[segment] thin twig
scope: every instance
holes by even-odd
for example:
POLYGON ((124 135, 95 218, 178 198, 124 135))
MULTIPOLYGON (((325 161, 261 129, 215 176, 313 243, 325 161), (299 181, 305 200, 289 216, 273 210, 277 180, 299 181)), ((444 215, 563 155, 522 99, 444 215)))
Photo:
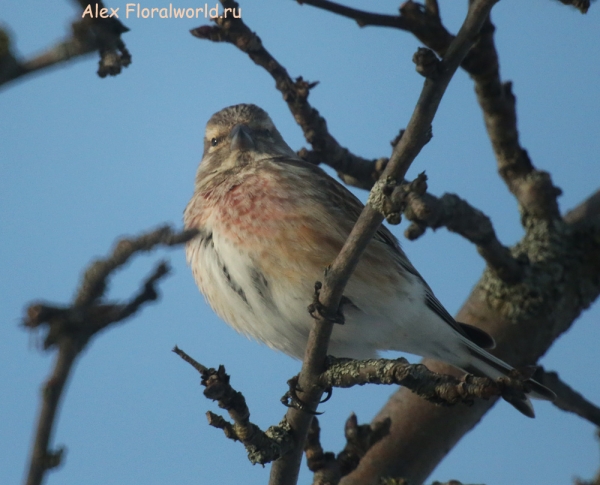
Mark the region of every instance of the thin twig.
MULTIPOLYGON (((412 116, 403 135, 395 146, 382 177, 389 177, 394 180, 402 180, 412 162, 430 137, 431 124, 443 95, 454 73, 474 42, 483 23, 496 0, 475 0, 470 6, 466 19, 459 33, 441 62, 443 67, 435 80, 426 79, 422 92, 412 116)), ((365 248, 383 220, 383 216, 367 203, 357 222, 340 253, 326 273, 324 284, 318 299, 328 314, 336 314, 344 288, 365 248)), ((316 384, 324 368, 326 354, 333 323, 317 314, 309 337, 303 365, 299 377, 299 386, 303 391, 301 398, 311 410, 315 408, 322 394, 322 390, 316 384)), ((295 433, 298 441, 294 450, 274 463, 271 472, 270 484, 287 485, 295 484, 297 480, 299 463, 304 441, 312 416, 306 413, 293 409, 288 409, 287 418, 295 433)))
POLYGON ((272 426, 264 432, 256 425, 250 421, 250 412, 243 395, 229 384, 230 377, 222 365, 217 369, 205 367, 176 346, 173 351, 197 370, 201 375, 201 384, 205 387, 204 394, 207 398, 217 401, 220 408, 226 409, 234 423, 230 423, 221 416, 207 411, 208 424, 216 428, 222 429, 226 437, 234 441, 240 441, 246 448, 251 463, 264 465, 278 458, 291 448, 293 441, 289 426, 285 419, 277 426, 272 426))
POLYGON ((161 262, 143 283, 139 292, 124 303, 103 303, 101 298, 107 285, 107 278, 136 252, 149 250, 159 245, 168 245, 181 244, 194 237, 195 231, 175 233, 169 228, 163 227, 136 238, 122 240, 108 258, 93 263, 87 271, 72 305, 67 307, 61 307, 44 303, 31 304, 27 309, 23 325, 27 328, 33 330, 44 327, 47 331, 44 341, 44 349, 56 347, 58 351, 53 371, 42 388, 42 398, 38 421, 32 447, 26 485, 37 485, 41 484, 48 470, 59 465, 63 454, 62 448, 54 452, 49 450, 50 441, 64 387, 71 373, 73 365, 77 357, 87 345, 92 337, 102 330, 133 315, 146 303, 158 299, 157 283, 170 272, 166 262, 161 262))
POLYGON ((354 19, 360 27, 371 26, 380 26, 397 28, 403 30, 409 30, 402 17, 395 15, 389 15, 373 13, 348 7, 328 0, 295 0, 301 5, 306 4, 349 18, 354 19))

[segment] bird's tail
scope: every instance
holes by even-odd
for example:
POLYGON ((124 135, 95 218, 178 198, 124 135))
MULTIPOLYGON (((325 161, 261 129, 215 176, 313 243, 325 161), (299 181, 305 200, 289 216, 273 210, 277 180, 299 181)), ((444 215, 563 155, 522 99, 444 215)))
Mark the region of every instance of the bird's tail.
MULTIPOLYGON (((468 365, 462 368, 466 371, 475 375, 481 375, 496 379, 500 377, 509 377, 514 372, 513 368, 498 358, 492 355, 475 344, 465 339, 465 343, 470 357, 468 365)), ((529 378, 526 383, 530 390, 527 394, 517 391, 504 395, 503 398, 523 414, 531 418, 535 417, 534 410, 529 398, 539 399, 553 401, 556 397, 554 392, 533 379, 529 378)))

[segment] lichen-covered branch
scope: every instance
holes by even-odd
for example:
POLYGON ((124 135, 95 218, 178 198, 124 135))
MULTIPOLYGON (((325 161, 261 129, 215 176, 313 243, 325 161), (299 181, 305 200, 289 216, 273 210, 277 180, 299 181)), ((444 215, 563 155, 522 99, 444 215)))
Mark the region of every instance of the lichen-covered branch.
MULTIPOLYGON (((556 230, 541 225, 534 231, 529 231, 514 249, 514 254, 528 258, 530 263, 522 281, 514 286, 506 284, 490 271, 486 270, 456 317, 457 321, 477 326, 491 335, 497 341, 494 354, 518 368, 535 363, 557 339, 600 294, 600 221, 596 193, 564 217, 565 225, 556 230)), ((422 483, 453 446, 479 422, 496 400, 477 400, 473 406, 440 407, 427 403, 402 386, 390 399, 375 419, 392 418, 390 434, 368 452, 355 471, 342 480, 343 485, 374 483, 381 476, 402 477, 413 483, 422 483)), ((449 375, 456 372, 452 367, 426 358, 422 363, 435 372, 449 375)))
POLYGON ((176 346, 173 351, 197 370, 201 375, 201 384, 205 387, 204 395, 208 398, 218 402, 219 407, 226 410, 234 423, 229 422, 222 417, 209 411, 207 415, 209 425, 222 430, 227 438, 241 442, 246 448, 251 463, 264 465, 275 460, 287 452, 293 446, 293 439, 289 425, 285 419, 278 425, 270 427, 264 432, 256 425, 250 421, 250 412, 243 395, 229 384, 230 378, 222 365, 217 369, 205 367, 176 346))
POLYGON ((324 452, 320 442, 320 429, 317 417, 313 417, 308 433, 304 450, 306 455, 308 468, 314 473, 313 485, 337 485, 341 478, 354 470, 366 452, 389 432, 390 420, 385 420, 374 425, 358 425, 357 417, 353 412, 345 424, 345 430, 346 444, 343 450, 337 456, 331 452, 324 452))
MULTIPOLYGON (((206 39, 216 42, 226 42, 234 45, 249 56, 252 61, 266 70, 275 81, 276 87, 282 94, 294 118, 301 128, 308 143, 310 143, 318 161, 326 163, 336 170, 344 181, 353 185, 364 188, 370 188, 380 175, 381 166, 370 160, 353 155, 347 148, 341 146, 329 132, 325 120, 308 101, 309 91, 318 83, 311 83, 300 77, 293 80, 283 66, 267 51, 258 35, 250 30, 242 19, 230 18, 214 18, 215 26, 205 25, 191 31, 192 35, 201 39, 206 39)), ((238 3, 232 0, 221 0, 224 8, 238 8, 238 3)))
POLYGON ((31 330, 45 328, 44 349, 56 348, 58 352, 53 371, 43 387, 41 406, 30 459, 26 485, 40 485, 47 471, 59 465, 63 454, 62 448, 52 452, 49 447, 61 397, 77 357, 96 334, 104 329, 133 315, 146 303, 158 299, 157 283, 169 273, 169 267, 165 261, 161 262, 143 283, 139 292, 124 303, 109 303, 101 300, 107 285, 107 279, 134 254, 141 251, 148 251, 159 245, 171 246, 183 243, 195 236, 195 231, 176 233, 168 227, 163 227, 135 238, 121 240, 108 258, 94 262, 86 272, 73 303, 69 306, 59 306, 42 303, 32 304, 27 308, 23 326, 31 330))
POLYGON ((386 359, 375 359, 362 361, 342 358, 336 358, 328 356, 327 369, 320 377, 319 383, 323 388, 334 387, 344 388, 368 384, 399 385, 406 387, 414 393, 430 402, 440 405, 452 406, 459 403, 472 404, 475 399, 488 399, 508 393, 520 393, 527 392, 526 382, 515 373, 515 378, 503 378, 496 381, 486 377, 477 377, 467 374, 459 378, 449 375, 439 374, 431 371, 425 366, 421 364, 411 364, 404 358, 390 360, 386 359))
MULTIPOLYGON (((86 15, 82 18, 80 14, 78 21, 73 22, 71 35, 66 39, 51 47, 44 52, 28 60, 20 59, 14 51, 9 34, 5 30, 0 30, 0 85, 4 84, 19 78, 88 54, 98 51, 100 55, 99 66, 97 73, 100 77, 115 76, 131 63, 131 56, 120 36, 130 30, 115 17, 99 18, 86 15)), ((100 12, 103 8, 109 16, 110 10, 104 6, 103 0, 99 0, 90 5, 95 15, 96 4, 100 12)), ((83 12, 90 2, 85 0, 78 0, 83 12)))
POLYGON ((573 413, 600 427, 600 408, 589 401, 563 381, 560 378, 556 372, 550 372, 546 371, 540 366, 536 372, 534 378, 539 382, 554 391, 557 397, 554 402, 555 406, 565 411, 573 413))

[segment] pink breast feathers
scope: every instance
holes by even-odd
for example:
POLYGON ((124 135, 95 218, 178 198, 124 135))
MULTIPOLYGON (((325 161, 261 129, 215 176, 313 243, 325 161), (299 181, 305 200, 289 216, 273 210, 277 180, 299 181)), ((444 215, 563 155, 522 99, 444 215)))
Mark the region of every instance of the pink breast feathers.
POLYGON ((290 208, 291 196, 277 187, 274 180, 264 176, 255 175, 247 176, 241 184, 235 185, 226 192, 218 205, 217 223, 222 234, 233 242, 240 243, 249 242, 245 239, 256 237, 265 238, 274 236, 290 208))

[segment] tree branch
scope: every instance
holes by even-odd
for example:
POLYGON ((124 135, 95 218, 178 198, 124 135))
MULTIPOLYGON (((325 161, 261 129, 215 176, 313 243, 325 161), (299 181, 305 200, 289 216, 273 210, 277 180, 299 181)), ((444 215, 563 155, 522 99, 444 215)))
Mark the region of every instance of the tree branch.
MULTIPOLYGON (((372 160, 368 160, 354 155, 346 148, 341 146, 328 131, 326 121, 308 101, 309 91, 318 83, 309 83, 301 77, 292 80, 287 71, 264 47, 261 40, 241 19, 228 18, 213 19, 217 26, 202 26, 192 30, 192 35, 201 39, 206 39, 216 42, 226 42, 234 45, 249 56, 252 61, 266 70, 275 81, 276 87, 282 94, 294 118, 301 128, 306 139, 319 159, 334 168, 343 180, 358 187, 370 188, 380 175, 383 168, 372 160)), ((238 8, 238 3, 232 0, 220 0, 224 8, 238 8)))
POLYGON ((403 3, 399 10, 400 15, 389 15, 377 14, 347 7, 328 0, 296 0, 301 4, 307 4, 355 20, 360 27, 371 25, 396 28, 400 30, 411 32, 425 45, 443 56, 454 38, 442 24, 439 15, 439 8, 436 1, 428 1, 425 6, 410 0, 403 3))
MULTIPOLYGON (((130 65, 131 61, 131 56, 120 36, 130 30, 115 17, 103 18, 93 18, 86 15, 74 22, 71 27, 72 31, 70 37, 29 60, 23 60, 14 54, 8 33, 0 29, 0 86, 16 79, 91 53, 99 50, 100 58, 97 74, 101 77, 114 76, 120 73, 122 69, 130 65)), ((85 0, 77 0, 82 8, 82 13, 89 4, 100 9, 105 9, 104 3, 100 0, 92 4, 85 0)))
MULTIPOLYGON (((456 317, 458 321, 477 326, 491 335, 497 344, 494 354, 518 368, 535 363, 555 341, 600 294, 600 220, 581 208, 595 206, 596 193, 565 217, 567 225, 559 232, 539 230, 528 234, 514 248, 515 254, 522 254, 532 262, 524 278, 518 285, 506 285, 486 270, 456 317)), ((402 388, 391 397, 374 421, 391 417, 392 423, 390 434, 368 452, 355 471, 342 480, 343 485, 376 484, 381 476, 402 477, 415 484, 422 483, 453 446, 479 422, 496 400, 476 401, 472 407, 443 408, 425 402, 407 389, 402 388)), ((421 362, 436 373, 460 375, 450 366, 427 359, 421 362)))
MULTIPOLYGON (((494 26, 489 19, 481 30, 480 39, 462 62, 462 67, 475 79, 477 96, 483 111, 486 127, 495 153, 500 174, 510 190, 518 200, 524 226, 528 227, 537 221, 550 222, 560 218, 558 206, 556 199, 561 193, 560 189, 554 186, 548 173, 535 169, 525 150, 519 144, 516 116, 516 99, 512 92, 512 83, 502 83, 500 79, 498 59, 493 39, 494 26)), ((444 56, 454 37, 442 24, 436 3, 425 8, 419 4, 409 0, 402 5, 399 17, 392 17, 386 20, 386 25, 412 32, 423 44, 432 49, 439 55, 444 56)), ((347 8, 325 0, 310 0, 303 2, 355 19, 369 19, 370 13, 347 8)))
MULTIPOLYGON (((326 316, 337 313, 343 290, 357 263, 360 256, 384 218, 368 202, 340 253, 326 273, 323 288, 317 296, 325 312, 316 313, 315 323, 310 332, 303 365, 299 378, 299 386, 302 390, 301 399, 311 409, 315 408, 322 394, 322 390, 318 386, 318 377, 322 371, 333 324, 326 316)), ((404 133, 394 148, 391 158, 381 176, 401 181, 413 160, 430 137, 431 124, 445 90, 456 70, 473 43, 484 21, 495 2, 494 0, 475 0, 470 6, 465 22, 441 63, 440 74, 434 79, 426 80, 416 107, 404 133)), ((290 408, 286 416, 295 433, 297 441, 295 449, 275 462, 272 466, 270 484, 286 485, 296 483, 302 448, 312 415, 290 408)))
POLYGON ((513 257, 509 248, 502 245, 497 237, 490 219, 484 214, 454 194, 444 194, 440 199, 427 192, 427 176, 422 172, 415 180, 409 183, 405 181, 401 184, 383 180, 379 182, 383 199, 377 201, 377 207, 384 215, 390 224, 399 224, 401 212, 413 223, 405 230, 405 236, 412 241, 423 235, 428 226, 434 230, 444 226, 450 231, 458 234, 473 243, 492 271, 502 280, 508 283, 517 283, 523 278, 524 264, 513 257))
POLYGON ((368 384, 400 385, 405 387, 422 398, 437 405, 452 406, 461 403, 472 405, 476 398, 487 400, 493 397, 515 394, 523 394, 528 392, 526 381, 516 372, 513 378, 503 378, 496 381, 486 377, 476 377, 465 373, 458 378, 452 375, 444 375, 433 372, 421 364, 411 364, 404 358, 390 360, 386 359, 375 359, 363 361, 343 358, 336 358, 329 356, 327 360, 327 369, 319 377, 319 384, 322 388, 339 387, 345 388, 368 384))
POLYGON ((345 429, 346 444, 343 451, 336 456, 331 452, 324 452, 320 442, 320 428, 316 416, 312 421, 308 433, 304 450, 306 455, 308 468, 314 473, 313 485, 337 485, 342 477, 354 470, 366 452, 377 442, 389 432, 390 420, 385 421, 372 425, 358 425, 357 417, 353 412, 346 422, 345 429))
POLYGON ((482 109, 487 130, 497 161, 498 171, 519 204, 523 225, 527 228, 539 221, 549 223, 560 218, 557 197, 562 193, 560 189, 554 186, 549 173, 538 170, 534 167, 526 151, 520 145, 517 126, 516 99, 512 91, 512 82, 501 83, 498 59, 493 36, 495 28, 488 17, 482 30, 480 39, 475 48, 472 60, 473 64, 470 74, 474 80, 477 98, 482 109))
POLYGON ((158 245, 172 246, 183 243, 195 236, 196 231, 187 231, 175 234, 169 227, 163 227, 139 237, 120 241, 113 252, 108 258, 93 263, 87 271, 72 305, 68 307, 62 307, 41 303, 30 305, 27 310, 23 325, 30 330, 46 327, 47 331, 44 341, 44 349, 56 347, 58 352, 53 371, 43 387, 41 406, 31 453, 26 485, 40 485, 47 471, 59 465, 63 454, 62 448, 55 452, 48 450, 61 397, 75 361, 94 335, 111 325, 127 318, 137 312, 143 304, 158 299, 156 284, 170 271, 166 262, 161 262, 144 282, 139 293, 124 303, 103 303, 99 302, 107 285, 106 280, 116 269, 124 264, 135 252, 151 250, 158 245), (96 290, 90 292, 90 287, 96 290))
POLYGON ((543 367, 539 367, 536 372, 534 377, 537 381, 553 390, 557 396, 553 404, 560 409, 569 412, 573 413, 590 422, 600 427, 600 408, 589 401, 563 381, 560 378, 556 372, 546 372, 543 367))
POLYGON ((564 219, 566 223, 574 223, 589 222, 595 218, 600 217, 600 190, 598 190, 581 204, 565 214, 564 219))
POLYGON ((221 416, 208 411, 207 416, 209 425, 223 430, 226 437, 234 441, 240 441, 246 448, 251 463, 263 465, 277 459, 291 448, 293 441, 289 425, 284 418, 278 426, 271 426, 265 433, 256 425, 249 420, 250 413, 243 395, 232 387, 229 382, 230 376, 225 372, 225 368, 221 366, 216 370, 212 368, 207 368, 196 361, 176 346, 173 351, 197 370, 201 375, 201 385, 205 386, 204 395, 208 398, 218 402, 219 407, 227 410, 234 423, 230 423, 221 416))
POLYGON ((348 7, 328 0, 296 0, 298 4, 302 5, 306 4, 327 11, 355 20, 359 27, 372 26, 380 26, 397 28, 403 30, 409 30, 407 23, 402 17, 395 15, 389 15, 373 13, 348 7))
POLYGON ((559 0, 562 4, 571 6, 575 8, 581 12, 583 14, 587 13, 588 10, 591 5, 591 0, 559 0))

